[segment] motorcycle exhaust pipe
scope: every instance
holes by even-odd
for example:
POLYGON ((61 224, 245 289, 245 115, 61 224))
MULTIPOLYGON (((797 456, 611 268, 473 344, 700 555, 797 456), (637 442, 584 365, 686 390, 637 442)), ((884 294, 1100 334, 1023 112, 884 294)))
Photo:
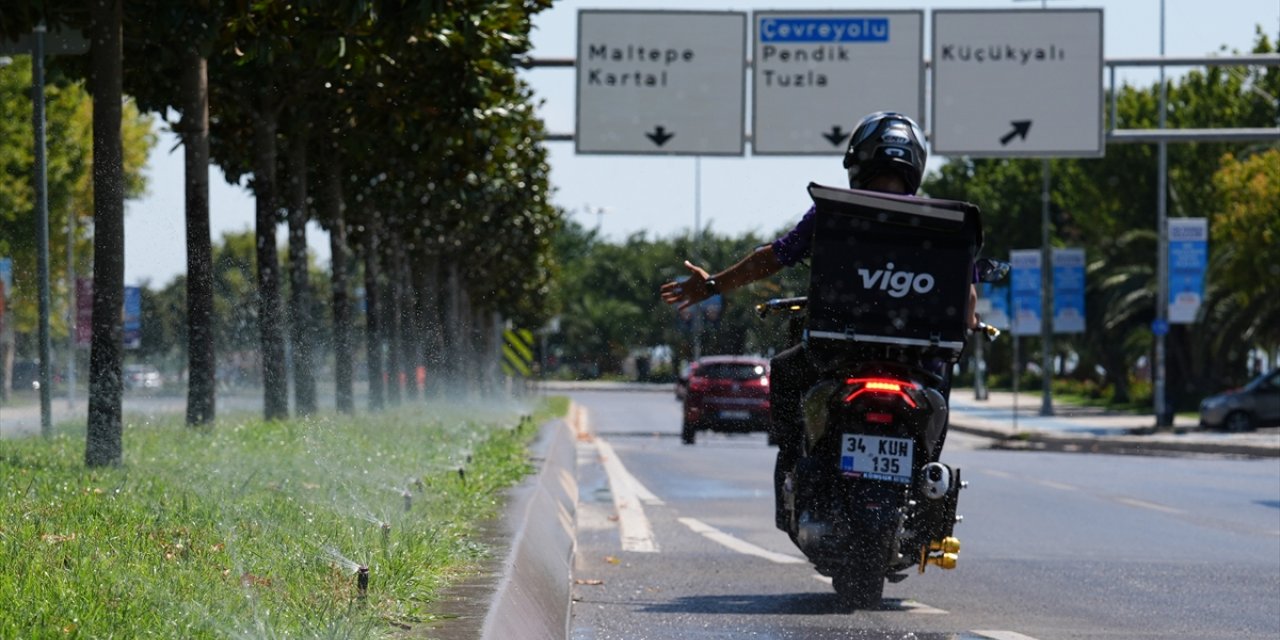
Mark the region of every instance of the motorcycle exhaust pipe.
POLYGON ((951 491, 952 483, 952 473, 950 467, 937 461, 925 465, 922 470, 923 479, 922 488, 926 497, 933 500, 941 499, 951 491))

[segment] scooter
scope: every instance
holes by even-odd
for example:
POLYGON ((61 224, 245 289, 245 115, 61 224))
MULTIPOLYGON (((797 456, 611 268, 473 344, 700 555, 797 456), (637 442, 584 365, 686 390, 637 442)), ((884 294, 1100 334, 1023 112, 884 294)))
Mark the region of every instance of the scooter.
MULTIPOLYGON (((966 328, 952 308, 967 299, 968 287, 974 280, 994 282, 1009 274, 1008 263, 974 257, 981 244, 980 223, 973 205, 889 196, 810 185, 818 210, 822 243, 815 240, 809 297, 771 300, 756 307, 761 318, 775 312, 804 313, 803 340, 821 374, 801 399, 803 433, 790 455, 779 455, 781 526, 821 574, 828 576, 845 605, 855 608, 879 608, 886 581, 901 582, 913 566, 922 574, 928 566, 955 568, 961 543, 953 534, 959 493, 966 485, 959 469, 940 461, 947 425, 951 366, 963 352, 966 328), (944 279, 938 259, 948 259, 948 245, 969 276, 944 279), (942 282, 962 291, 940 293, 938 298, 902 302, 912 291, 927 294, 942 282), (952 224, 926 218, 948 203, 963 215, 949 217, 952 224), (874 276, 867 265, 887 260, 893 272, 874 276), (903 239, 902 226, 924 235, 923 246, 903 239), (842 228, 861 240, 862 251, 840 236, 842 228), (939 315, 956 317, 937 322, 939 315)), ((982 323, 977 331, 993 341, 1000 331, 982 323)))

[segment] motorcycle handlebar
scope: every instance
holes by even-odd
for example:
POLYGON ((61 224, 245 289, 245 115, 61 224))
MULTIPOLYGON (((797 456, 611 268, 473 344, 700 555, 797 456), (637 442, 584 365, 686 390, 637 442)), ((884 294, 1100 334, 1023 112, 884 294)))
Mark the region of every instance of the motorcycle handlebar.
POLYGON ((999 329, 995 327, 979 321, 977 328, 973 330, 977 333, 983 334, 989 342, 993 342, 1003 333, 999 329))
POLYGON ((805 309, 807 302, 807 297, 795 297, 791 298, 775 298, 756 305, 755 310, 758 317, 762 319, 767 317, 770 313, 778 311, 786 311, 793 312, 805 309))

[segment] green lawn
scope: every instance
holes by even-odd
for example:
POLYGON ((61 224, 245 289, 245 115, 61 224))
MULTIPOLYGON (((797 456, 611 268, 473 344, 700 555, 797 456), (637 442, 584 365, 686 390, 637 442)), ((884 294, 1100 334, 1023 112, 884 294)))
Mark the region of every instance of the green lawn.
POLYGON ((520 428, 520 410, 419 405, 380 414, 278 422, 224 421, 208 432, 189 429, 179 422, 125 427, 125 461, 121 468, 88 470, 83 465, 84 427, 67 429, 51 440, 32 438, 0 442, 0 549, 5 563, 0 578, 0 637, 9 638, 378 638, 430 623, 433 600, 443 586, 475 569, 488 552, 474 535, 478 521, 493 517, 501 505, 501 493, 531 471, 525 448, 543 419, 564 413, 568 400, 553 397, 535 409, 533 421, 520 428), (367 566, 368 592, 359 592, 358 573, 367 566))

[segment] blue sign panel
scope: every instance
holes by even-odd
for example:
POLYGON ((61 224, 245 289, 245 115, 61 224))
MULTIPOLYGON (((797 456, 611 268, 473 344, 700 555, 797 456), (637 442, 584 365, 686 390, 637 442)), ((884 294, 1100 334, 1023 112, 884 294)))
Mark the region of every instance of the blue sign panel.
POLYGON ((1207 255, 1207 218, 1175 218, 1168 220, 1168 252, 1169 282, 1168 319, 1171 324, 1189 324, 1195 322, 1203 297, 1207 255))
POLYGON ((135 349, 140 348, 142 339, 141 330, 142 319, 141 302, 141 287, 127 286, 124 289, 123 330, 123 347, 129 349, 135 349))
POLYGON ((1053 269, 1053 294, 1054 302, 1053 329, 1054 333, 1084 333, 1085 326, 1085 254, 1083 249, 1054 249, 1052 253, 1053 269))
POLYGON ((11 292, 13 287, 12 274, 12 258, 0 258, 0 281, 3 282, 6 295, 11 292))
POLYGON ((1041 250, 1016 250, 1010 252, 1012 297, 1011 304, 1013 313, 1012 334, 1017 335, 1039 335, 1041 331, 1041 250))
POLYGON ((997 286, 990 283, 980 283, 980 300, 988 300, 991 308, 980 318, 984 323, 1004 331, 1010 330, 1012 316, 1009 299, 1010 290, 1008 286, 997 286))

